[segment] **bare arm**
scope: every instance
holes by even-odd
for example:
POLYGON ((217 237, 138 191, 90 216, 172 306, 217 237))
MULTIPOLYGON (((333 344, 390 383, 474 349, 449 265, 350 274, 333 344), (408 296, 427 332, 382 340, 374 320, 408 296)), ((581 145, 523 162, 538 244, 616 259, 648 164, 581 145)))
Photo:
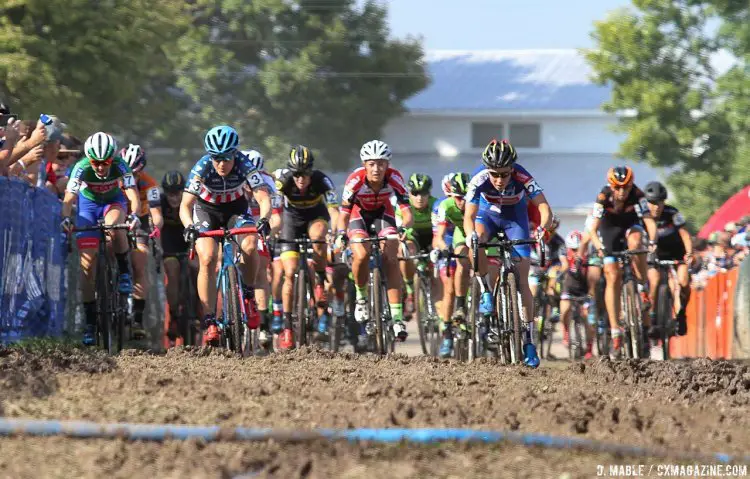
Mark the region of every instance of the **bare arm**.
POLYGON ((77 198, 77 195, 78 194, 66 191, 63 200, 61 208, 61 213, 62 217, 67 217, 71 216, 73 206, 77 198))
MULTIPOLYGON (((597 233, 601 220, 600 218, 593 218, 590 228, 589 232, 591 241, 594 245, 597 250, 601 250, 603 246, 597 233)), ((583 243, 579 251, 579 256, 583 256, 587 252, 583 249, 583 243)))
POLYGON ((267 188, 257 188, 253 190, 253 195, 259 206, 259 219, 269 219, 271 214, 272 207, 271 202, 271 196, 267 188))
POLYGON ((540 226, 546 230, 550 227, 552 220, 553 215, 552 214, 551 208, 544 194, 542 193, 530 200, 539 209, 540 215, 540 226))
POLYGON ((644 216, 643 219, 644 224, 649 237, 649 241, 657 241, 658 237, 657 225, 654 219, 649 216, 644 216))
POLYGON ((471 203, 467 203, 466 206, 464 220, 464 226, 465 236, 469 241, 475 230, 475 222, 479 207, 478 205, 471 203))
POLYGON ((182 196, 182 200, 180 206, 180 210, 179 214, 181 222, 185 228, 193 224, 193 207, 198 198, 194 195, 186 192, 182 196))
POLYGON ((140 197, 137 188, 124 188, 124 193, 130 203, 130 211, 134 212, 135 215, 140 209, 140 197))
POLYGON ((154 227, 158 229, 162 229, 164 223, 163 218, 161 207, 150 207, 150 213, 151 219, 154 227))

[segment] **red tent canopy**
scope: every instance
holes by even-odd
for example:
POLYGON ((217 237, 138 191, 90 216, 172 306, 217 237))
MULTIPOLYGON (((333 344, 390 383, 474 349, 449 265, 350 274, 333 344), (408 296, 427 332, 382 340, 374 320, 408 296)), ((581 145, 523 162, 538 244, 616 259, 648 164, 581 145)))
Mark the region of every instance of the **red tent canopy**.
POLYGON ((729 222, 737 221, 743 216, 750 214, 750 184, 727 200, 709 219, 701 229, 698 234, 699 237, 707 239, 712 232, 717 231, 723 231, 725 225, 729 222))

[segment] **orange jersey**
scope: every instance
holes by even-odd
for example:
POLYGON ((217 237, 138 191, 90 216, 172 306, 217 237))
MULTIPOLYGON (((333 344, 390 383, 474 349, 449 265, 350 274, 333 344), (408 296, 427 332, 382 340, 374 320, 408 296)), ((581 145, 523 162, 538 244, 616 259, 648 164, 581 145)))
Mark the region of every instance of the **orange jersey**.
POLYGON ((140 197, 140 211, 138 212, 138 216, 145 216, 149 214, 150 208, 159 207, 161 206, 160 199, 160 193, 158 183, 148 174, 142 171, 136 174, 137 180, 137 185, 140 197))

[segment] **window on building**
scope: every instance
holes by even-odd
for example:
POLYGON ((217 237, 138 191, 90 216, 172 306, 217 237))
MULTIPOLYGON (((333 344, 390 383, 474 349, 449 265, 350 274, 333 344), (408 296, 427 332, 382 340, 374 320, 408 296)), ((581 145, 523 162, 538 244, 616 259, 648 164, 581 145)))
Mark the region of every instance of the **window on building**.
POLYGON ((472 123, 472 148, 484 148, 493 138, 500 139, 504 138, 504 125, 501 123, 472 123))
POLYGON ((509 131, 509 139, 512 145, 517 148, 541 148, 541 129, 540 124, 526 124, 519 123, 517 124, 510 124, 509 131))

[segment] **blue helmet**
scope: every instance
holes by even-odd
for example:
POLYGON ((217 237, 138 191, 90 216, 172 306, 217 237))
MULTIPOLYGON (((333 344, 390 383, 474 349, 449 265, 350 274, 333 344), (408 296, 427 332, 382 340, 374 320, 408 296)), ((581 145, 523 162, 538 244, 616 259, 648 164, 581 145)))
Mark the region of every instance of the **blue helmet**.
POLYGON ((204 145, 207 152, 212 155, 224 155, 236 151, 239 144, 239 137, 235 129, 229 126, 224 125, 222 126, 217 126, 208 131, 204 139, 204 145))

